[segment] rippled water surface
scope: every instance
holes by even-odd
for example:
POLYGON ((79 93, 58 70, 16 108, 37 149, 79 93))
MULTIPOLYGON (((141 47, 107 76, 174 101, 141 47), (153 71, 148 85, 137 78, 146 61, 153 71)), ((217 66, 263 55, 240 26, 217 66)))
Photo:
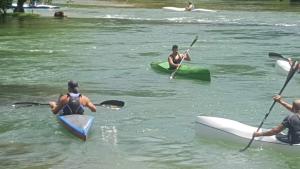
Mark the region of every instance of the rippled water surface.
MULTIPOLYGON (((194 12, 174 12, 157 9, 99 8, 95 9, 75 8, 64 8, 65 14, 69 16, 64 19, 53 19, 51 10, 34 10, 43 17, 34 19, 8 20, 0 25, 0 101, 0 168, 103 168, 107 169, 120 168, 124 169, 141 168, 179 169, 206 168, 212 169, 227 168, 251 168, 255 169, 266 168, 278 169, 287 168, 300 168, 299 156, 282 154, 274 150, 251 148, 241 154, 237 151, 244 146, 217 140, 211 140, 199 137, 196 133, 196 116, 205 115, 229 118, 257 127, 272 103, 271 96, 279 92, 286 78, 277 74, 274 68, 275 61, 267 57, 269 52, 278 52, 287 57, 297 57, 299 50, 300 15, 296 12, 246 12, 240 11, 194 12), (56 100, 58 95, 66 92, 66 83, 70 79, 78 80, 82 93, 89 96, 92 101, 96 103, 111 99, 125 101, 125 107, 117 111, 98 107, 97 113, 85 112, 96 117, 90 136, 86 142, 82 142, 62 128, 47 106, 20 107, 15 108, 10 105, 17 101, 32 101, 46 103, 51 100, 56 100), (179 79, 169 80, 169 75, 159 74, 150 69, 150 63, 154 61, 165 61, 173 44, 178 44, 182 52, 188 47, 197 34, 199 39, 189 52, 192 58, 191 65, 207 68, 211 71, 212 81, 208 82, 179 79)), ((287 113, 282 107, 275 106, 263 127, 270 128, 279 123, 287 113)), ((290 101, 298 96, 300 81, 292 80, 283 93, 290 101)))

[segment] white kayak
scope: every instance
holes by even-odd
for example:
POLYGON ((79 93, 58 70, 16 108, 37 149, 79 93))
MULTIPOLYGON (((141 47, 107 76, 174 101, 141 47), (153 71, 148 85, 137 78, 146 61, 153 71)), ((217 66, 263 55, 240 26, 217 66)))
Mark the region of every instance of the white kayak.
POLYGON ((277 60, 275 66, 276 71, 280 74, 283 75, 285 75, 285 77, 288 73, 291 67, 291 66, 288 61, 282 60, 277 60))
MULTIPOLYGON (((253 132, 257 130, 257 127, 250 126, 233 120, 223 118, 206 116, 197 116, 196 124, 197 123, 196 129, 198 134, 202 137, 209 138, 215 140, 222 140, 237 143, 241 145, 241 149, 245 147, 249 142, 252 138, 253 132)), ((252 143, 250 147, 260 147, 273 149, 280 150, 280 152, 297 153, 299 154, 300 150, 300 144, 295 144, 291 146, 290 144, 281 141, 276 138, 276 136, 265 136, 261 137, 256 137, 252 143)), ((260 129, 260 131, 265 131, 269 129, 260 129)))
MULTIPOLYGON (((162 9, 171 11, 175 11, 179 12, 188 11, 184 8, 172 7, 163 7, 162 9)), ((214 10, 212 10, 200 8, 196 8, 190 11, 193 12, 217 12, 214 10)))
MULTIPOLYGON (((58 6, 49 5, 39 4, 35 5, 25 4, 24 2, 23 8, 30 8, 45 9, 57 9, 60 7, 58 6)), ((16 8, 17 6, 16 2, 15 4, 14 2, 12 5, 13 8, 16 8)))

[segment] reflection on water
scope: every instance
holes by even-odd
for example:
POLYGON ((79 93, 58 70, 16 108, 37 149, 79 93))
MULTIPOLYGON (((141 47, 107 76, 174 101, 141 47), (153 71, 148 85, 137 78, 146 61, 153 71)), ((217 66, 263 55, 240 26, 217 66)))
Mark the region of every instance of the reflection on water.
POLYGON ((117 128, 114 126, 101 126, 101 130, 102 140, 105 142, 115 145, 118 143, 118 139, 117 137, 118 133, 117 132, 117 128))

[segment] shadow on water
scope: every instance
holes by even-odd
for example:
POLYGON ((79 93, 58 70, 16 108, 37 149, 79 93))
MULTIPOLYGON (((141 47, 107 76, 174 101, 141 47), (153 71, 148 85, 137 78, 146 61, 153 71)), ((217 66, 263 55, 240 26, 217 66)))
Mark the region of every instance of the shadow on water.
POLYGON ((46 96, 50 96, 54 94, 57 96, 59 92, 60 93, 65 91, 60 88, 62 87, 56 87, 45 85, 26 85, 16 84, 10 85, 0 84, 0 98, 1 104, 11 104, 14 102, 27 100, 25 101, 44 100, 49 101, 44 97, 46 96))
POLYGON ((92 93, 97 93, 102 95, 119 96, 127 96, 144 97, 167 97, 172 96, 176 94, 176 92, 172 90, 162 90, 155 92, 152 91, 154 90, 134 90, 130 91, 126 90, 127 91, 119 90, 85 90, 85 92, 92 93))
POLYGON ((40 150, 43 150, 45 143, 38 144, 16 143, 1 143, 0 146, 1 151, 0 156, 0 162, 2 166, 5 166, 9 168, 17 168, 21 166, 25 168, 29 167, 32 168, 50 168, 60 162, 64 160, 64 158, 60 152, 55 152, 55 149, 46 153, 42 151, 38 151, 36 150, 37 146, 38 146, 40 150))
POLYGON ((0 15, 0 24, 5 24, 7 21, 8 20, 6 16, 2 15, 0 15))
POLYGON ((258 76, 266 76, 266 72, 265 71, 257 70, 257 68, 252 66, 246 65, 233 65, 227 64, 229 65, 221 64, 215 64, 214 67, 213 71, 215 75, 233 74, 240 75, 258 76))

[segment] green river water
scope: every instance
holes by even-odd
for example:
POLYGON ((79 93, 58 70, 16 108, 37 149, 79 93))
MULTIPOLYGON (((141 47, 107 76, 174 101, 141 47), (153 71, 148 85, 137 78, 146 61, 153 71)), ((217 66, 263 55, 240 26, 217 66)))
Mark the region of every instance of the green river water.
MULTIPOLYGON (((63 19, 51 18, 55 10, 36 10, 32 12, 41 14, 41 18, 9 19, 0 23, 0 115, 0 168, 58 168, 149 169, 220 169, 226 168, 265 169, 300 168, 299 155, 283 154, 275 150, 251 147, 242 154, 238 150, 246 146, 215 140, 198 137, 196 130, 196 117, 201 115, 224 117, 257 127, 272 104, 272 96, 279 92, 285 80, 284 76, 277 74, 274 67, 275 61, 268 57, 268 52, 278 52, 287 57, 297 57, 299 53, 300 12, 294 11, 251 11, 214 9, 218 12, 174 12, 150 8, 78 8, 64 7, 63 10, 68 17, 63 19), (73 79, 79 81, 81 92, 96 103, 112 99, 125 101, 125 107, 118 111, 98 107, 96 114, 86 110, 86 114, 96 117, 88 141, 83 142, 69 133, 59 125, 56 119, 47 106, 40 106, 15 108, 11 106, 16 101, 33 101, 43 103, 56 99, 60 93, 66 93, 68 79, 73 79), (169 76, 154 72, 150 67, 150 62, 166 60, 173 44, 178 44, 181 51, 186 50, 197 34, 199 39, 190 52, 192 58, 191 65, 207 68, 211 71, 212 82, 179 79, 169 80, 169 76)), ((281 106, 275 106, 263 127, 270 128, 280 123, 287 113, 281 106)), ((300 97, 299 91, 300 81, 295 78, 288 85, 283 94, 290 101, 300 97)))

